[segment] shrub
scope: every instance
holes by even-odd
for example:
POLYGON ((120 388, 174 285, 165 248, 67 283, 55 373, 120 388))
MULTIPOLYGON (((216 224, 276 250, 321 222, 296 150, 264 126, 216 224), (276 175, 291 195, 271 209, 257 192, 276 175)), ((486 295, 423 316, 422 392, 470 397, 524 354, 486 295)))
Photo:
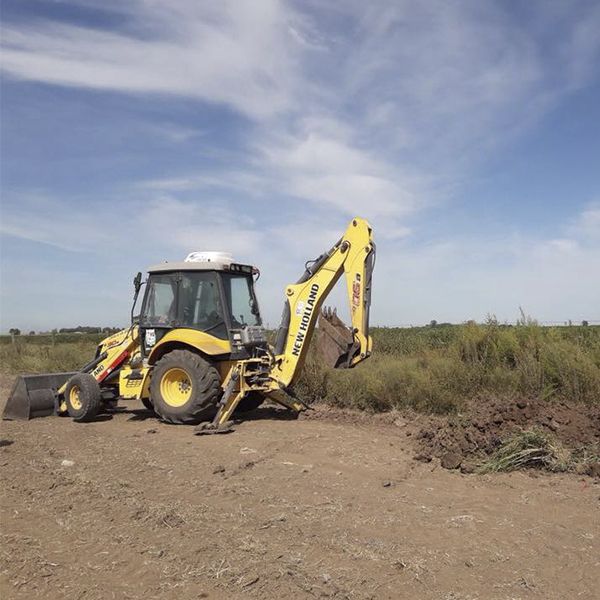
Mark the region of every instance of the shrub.
POLYGON ((591 358, 587 356, 580 347, 564 340, 558 340, 545 346, 541 356, 541 365, 547 394, 567 400, 582 402, 590 402, 597 401, 600 397, 600 383, 599 370, 591 358))
POLYGON ((551 328, 539 326, 534 320, 524 318, 515 326, 501 325, 492 317, 484 324, 469 324, 406 329, 377 328, 373 331, 374 353, 370 360, 349 371, 327 369, 318 364, 314 356, 310 355, 297 387, 300 397, 307 402, 324 400, 337 405, 380 411, 409 406, 422 412, 443 413, 456 411, 465 400, 491 392, 496 396, 509 398, 517 395, 534 398, 557 399, 600 404, 600 327, 575 328, 551 328))

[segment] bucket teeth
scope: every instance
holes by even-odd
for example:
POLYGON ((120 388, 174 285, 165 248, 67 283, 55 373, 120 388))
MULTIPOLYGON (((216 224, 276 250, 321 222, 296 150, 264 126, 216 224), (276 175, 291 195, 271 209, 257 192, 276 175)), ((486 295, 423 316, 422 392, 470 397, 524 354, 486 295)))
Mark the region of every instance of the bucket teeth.
POLYGON ((353 345, 353 337, 352 332, 337 315, 337 310, 330 308, 325 308, 320 314, 318 323, 319 333, 317 340, 317 352, 322 362, 326 365, 332 368, 342 368, 347 365, 348 354, 353 345))
POLYGON ((58 396, 58 389, 76 373, 54 373, 52 374, 30 375, 20 376, 16 378, 2 415, 4 420, 28 420, 32 418, 57 414, 58 396))

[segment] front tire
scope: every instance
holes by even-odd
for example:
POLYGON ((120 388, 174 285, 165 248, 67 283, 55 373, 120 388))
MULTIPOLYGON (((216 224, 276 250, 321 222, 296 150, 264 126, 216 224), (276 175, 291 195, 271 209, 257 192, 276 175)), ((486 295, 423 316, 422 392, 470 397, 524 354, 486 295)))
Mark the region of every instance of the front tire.
POLYGON ((97 416, 100 411, 102 403, 102 397, 100 387, 98 383, 92 375, 87 373, 78 373, 72 377, 69 381, 64 395, 68 413, 76 422, 87 422, 91 421, 97 416))
POLYGON ((175 424, 196 424, 214 417, 221 392, 220 378, 219 373, 215 367, 198 355, 188 350, 173 350, 161 358, 156 364, 153 371, 150 387, 150 393, 154 411, 164 421, 175 424))

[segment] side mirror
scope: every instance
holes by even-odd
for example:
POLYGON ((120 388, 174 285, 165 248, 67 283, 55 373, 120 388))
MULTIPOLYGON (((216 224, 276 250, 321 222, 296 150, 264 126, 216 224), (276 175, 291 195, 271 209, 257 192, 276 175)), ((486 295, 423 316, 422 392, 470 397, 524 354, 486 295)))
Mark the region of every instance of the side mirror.
POLYGON ((138 293, 141 287, 142 272, 138 272, 133 281, 133 283, 135 290, 136 294, 138 293))

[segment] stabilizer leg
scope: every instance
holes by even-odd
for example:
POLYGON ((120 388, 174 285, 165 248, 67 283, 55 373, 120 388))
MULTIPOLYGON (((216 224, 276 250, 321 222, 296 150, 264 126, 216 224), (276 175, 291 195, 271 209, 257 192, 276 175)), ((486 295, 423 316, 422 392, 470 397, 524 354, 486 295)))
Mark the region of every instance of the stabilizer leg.
POLYGON ((240 374, 238 366, 231 375, 224 392, 220 403, 218 411, 212 422, 208 422, 200 423, 193 432, 197 435, 201 435, 217 433, 227 433, 233 431, 233 422, 230 418, 238 404, 246 396, 246 391, 240 391, 236 393, 233 392, 236 383, 239 379, 240 374))

